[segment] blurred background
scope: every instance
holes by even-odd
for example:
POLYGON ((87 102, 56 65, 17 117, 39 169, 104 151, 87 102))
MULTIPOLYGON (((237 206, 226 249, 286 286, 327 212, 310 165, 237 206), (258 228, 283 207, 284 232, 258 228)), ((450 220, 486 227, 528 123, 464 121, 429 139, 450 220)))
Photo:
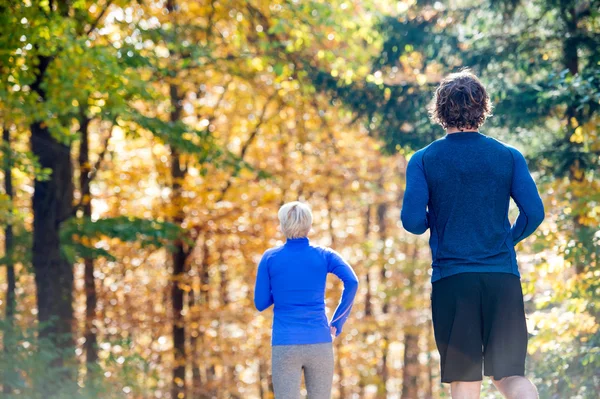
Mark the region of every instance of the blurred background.
MULTIPOLYGON (((1 0, 0 5, 0 128, 2 132, 0 300, 1 324, 0 378, 3 398, 273 398, 270 376, 270 334, 272 310, 259 315, 252 303, 256 264, 265 250, 284 241, 277 227, 276 209, 286 201, 300 199, 311 204, 315 218, 311 241, 337 249, 353 265, 361 281, 356 303, 341 339, 336 341, 334 398, 448 398, 448 388, 440 384, 438 359, 430 319, 430 255, 426 237, 407 234, 399 223, 407 160, 414 151, 445 134, 428 120, 426 106, 442 76, 467 66, 480 76, 490 93, 496 110, 480 131, 523 150, 545 201, 547 218, 536 234, 518 246, 530 336, 527 372, 544 398, 596 398, 600 389, 600 175, 600 0, 377 1, 371 0, 113 0, 1 0)), ((329 283, 328 311, 331 316, 341 288, 333 277, 329 283)), ((486 381, 482 397, 499 397, 486 381)))

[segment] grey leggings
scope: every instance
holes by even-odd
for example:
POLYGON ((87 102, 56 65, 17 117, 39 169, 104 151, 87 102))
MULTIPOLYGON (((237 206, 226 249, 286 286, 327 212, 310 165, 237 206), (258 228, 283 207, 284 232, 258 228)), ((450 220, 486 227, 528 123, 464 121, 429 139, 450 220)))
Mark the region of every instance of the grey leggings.
POLYGON ((308 399, 330 399, 331 394, 334 364, 333 348, 331 343, 322 343, 318 344, 288 345, 272 346, 272 371, 275 399, 300 399, 301 376, 303 369, 308 399))

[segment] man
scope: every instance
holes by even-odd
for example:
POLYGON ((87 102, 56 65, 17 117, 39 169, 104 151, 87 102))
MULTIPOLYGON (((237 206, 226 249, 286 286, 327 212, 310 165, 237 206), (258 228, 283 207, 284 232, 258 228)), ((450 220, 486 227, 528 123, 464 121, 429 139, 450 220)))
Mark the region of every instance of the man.
POLYGON ((544 218, 543 205, 524 158, 518 150, 477 131, 491 113, 491 106, 487 92, 477 77, 467 70, 447 76, 438 87, 430 107, 431 118, 446 130, 445 136, 415 153, 409 160, 406 175, 406 187, 401 217, 404 228, 413 234, 422 234, 429 228, 432 257, 432 317, 436 342, 440 354, 442 382, 451 384, 452 399, 479 398, 482 378, 482 362, 484 375, 492 377, 493 383, 506 398, 518 399, 538 398, 536 387, 523 375, 528 338, 520 279, 514 246, 535 231, 544 218), (507 216, 511 196, 519 207, 519 215, 512 227, 507 216))

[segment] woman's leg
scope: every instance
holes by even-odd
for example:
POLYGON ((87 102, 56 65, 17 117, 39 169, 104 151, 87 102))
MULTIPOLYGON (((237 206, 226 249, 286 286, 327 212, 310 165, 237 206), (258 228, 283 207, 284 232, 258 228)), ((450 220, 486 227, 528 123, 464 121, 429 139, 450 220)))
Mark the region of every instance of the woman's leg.
POLYGON ((302 364, 302 345, 282 345, 272 347, 272 375, 275 398, 280 399, 300 399, 302 364))
POLYGON ((330 399, 331 395, 334 366, 334 359, 332 343, 316 344, 306 345, 304 356, 304 364, 305 380, 307 391, 307 397, 311 399, 330 399))

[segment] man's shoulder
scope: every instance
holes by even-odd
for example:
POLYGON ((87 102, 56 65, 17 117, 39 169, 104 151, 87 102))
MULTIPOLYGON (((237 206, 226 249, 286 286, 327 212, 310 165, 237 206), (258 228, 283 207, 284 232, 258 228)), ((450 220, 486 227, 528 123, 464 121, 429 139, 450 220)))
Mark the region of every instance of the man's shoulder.
POLYGON ((522 153, 515 147, 514 146, 494 137, 486 136, 486 139, 493 145, 497 147, 502 149, 508 153, 514 158, 515 157, 523 157, 522 153))
POLYGON ((434 153, 438 150, 443 148, 445 143, 444 142, 444 138, 439 138, 422 148, 417 151, 412 155, 411 159, 420 160, 422 160, 427 154, 434 153))

